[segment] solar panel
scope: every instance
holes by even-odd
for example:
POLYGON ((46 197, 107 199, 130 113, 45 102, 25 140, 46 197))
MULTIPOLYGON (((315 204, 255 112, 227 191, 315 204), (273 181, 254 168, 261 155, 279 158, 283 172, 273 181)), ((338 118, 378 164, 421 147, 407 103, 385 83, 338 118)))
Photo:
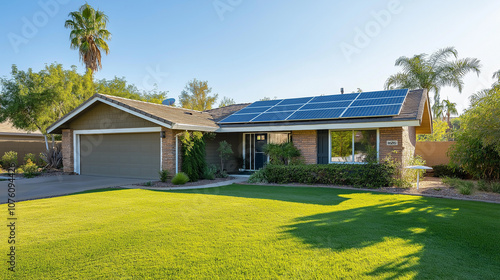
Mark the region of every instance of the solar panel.
POLYGON ((408 89, 400 89, 396 90, 391 90, 372 92, 363 92, 359 95, 358 99, 371 99, 375 98, 394 97, 401 97, 401 96, 405 97, 408 91, 408 89))
MULTIPOLYGON (((290 111, 294 111, 300 108, 303 105, 287 105, 289 106, 275 106, 270 108, 267 112, 275 112, 290 111)), ((279 104, 281 105, 281 103, 279 104)))
POLYGON ((273 106, 282 101, 283 101, 281 98, 280 100, 276 100, 258 101, 253 103, 246 107, 246 108, 251 107, 268 107, 273 106))
POLYGON ((401 106, 399 105, 386 105, 382 106, 378 106, 360 107, 356 107, 348 108, 344 114, 343 113, 342 117, 362 117, 385 116, 394 115, 398 114, 401 106))
POLYGON ((295 111, 285 111, 287 112, 282 112, 264 113, 259 115, 259 116, 252 120, 252 122, 261 122, 278 121, 282 121, 284 120, 294 112, 295 111))
POLYGON ((378 105, 393 104, 399 104, 403 102, 405 98, 406 97, 397 97, 393 98, 387 98, 371 99, 367 99, 359 100, 359 99, 355 101, 351 104, 351 107, 366 106, 378 105))
POLYGON ((237 112, 239 114, 256 113, 260 113, 264 112, 270 108, 268 107, 246 107, 237 112))
POLYGON ((251 120, 259 115, 260 114, 235 114, 231 115, 219 122, 224 123, 230 123, 247 122, 251 121, 251 120))
POLYGON ((354 93, 356 94, 348 94, 336 95, 320 96, 314 97, 309 103, 325 102, 338 101, 342 101, 353 100, 357 97, 358 93, 354 93))
POLYGON ((285 105, 298 104, 302 105, 306 103, 312 99, 314 98, 312 97, 308 97, 304 98, 300 98, 286 99, 282 101, 279 105, 285 105))
POLYGON ((305 106, 300 109, 302 110, 316 109, 335 108, 344 108, 348 107, 351 103, 353 101, 342 101, 338 102, 329 102, 315 103, 311 103, 304 105, 305 106))
POLYGON ((340 109, 336 109, 320 110, 315 110, 297 111, 290 116, 287 120, 299 120, 320 119, 324 119, 339 118, 342 113, 344 110, 344 108, 340 109))
POLYGON ((306 120, 349 118, 368 117, 391 116, 399 114, 409 89, 399 89, 397 90, 392 90, 346 94, 286 99, 262 101, 255 102, 237 112, 222 120, 218 123, 241 123, 289 121, 306 120))

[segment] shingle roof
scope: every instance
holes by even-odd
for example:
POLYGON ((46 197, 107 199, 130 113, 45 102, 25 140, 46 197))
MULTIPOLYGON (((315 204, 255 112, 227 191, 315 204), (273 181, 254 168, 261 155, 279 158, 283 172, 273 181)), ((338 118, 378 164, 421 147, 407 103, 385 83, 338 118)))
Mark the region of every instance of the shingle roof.
POLYGON ((229 105, 224 107, 203 111, 210 114, 215 122, 217 122, 223 119, 237 111, 238 111, 246 107, 252 103, 243 103, 241 104, 237 104, 229 105))

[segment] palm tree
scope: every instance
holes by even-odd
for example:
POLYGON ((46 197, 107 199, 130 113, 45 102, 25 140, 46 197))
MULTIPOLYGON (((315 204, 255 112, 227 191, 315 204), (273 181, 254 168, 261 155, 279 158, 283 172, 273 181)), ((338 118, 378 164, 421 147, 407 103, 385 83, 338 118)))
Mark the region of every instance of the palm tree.
POLYGON ((402 72, 392 75, 386 80, 385 89, 396 88, 405 88, 414 89, 423 88, 434 92, 434 104, 432 108, 434 115, 439 114, 440 98, 440 89, 444 86, 451 86, 457 88, 461 94, 463 87, 463 79, 466 74, 470 72, 474 72, 479 76, 481 64, 479 60, 475 58, 468 58, 458 59, 458 53, 454 47, 449 47, 439 50, 431 55, 423 54, 416 55, 410 58, 403 56, 398 58, 395 63, 395 66, 400 66, 403 68, 402 72), (448 60, 452 56, 454 60, 448 60))
POLYGON ((105 51, 106 55, 109 53, 109 48, 105 40, 111 40, 111 33, 105 28, 109 18, 101 11, 96 10, 88 4, 84 4, 79 9, 79 11, 69 13, 70 19, 65 22, 65 27, 71 29, 70 36, 71 48, 79 50, 80 59, 90 71, 95 72, 102 68, 101 61, 101 51, 105 51))
POLYGON ((446 116, 449 127, 451 128, 450 116, 453 115, 457 115, 458 113, 457 109, 456 108, 456 103, 451 102, 447 99, 445 100, 443 100, 442 106, 446 112, 446 116))

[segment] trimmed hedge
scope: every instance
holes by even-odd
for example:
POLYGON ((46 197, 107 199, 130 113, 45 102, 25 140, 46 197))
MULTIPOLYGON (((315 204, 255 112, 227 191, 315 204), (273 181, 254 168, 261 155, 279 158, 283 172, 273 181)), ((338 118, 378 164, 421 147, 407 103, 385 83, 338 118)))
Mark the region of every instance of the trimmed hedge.
POLYGON ((382 164, 335 164, 295 165, 271 165, 266 166, 262 171, 265 178, 269 183, 289 183, 320 184, 345 185, 358 187, 371 188, 376 188, 390 186, 392 182, 392 177, 394 170, 390 166, 382 164))
POLYGON ((471 177, 461 168, 459 167, 454 167, 447 165, 434 165, 436 166, 432 166, 434 174, 433 176, 436 177, 448 177, 464 179, 471 177))

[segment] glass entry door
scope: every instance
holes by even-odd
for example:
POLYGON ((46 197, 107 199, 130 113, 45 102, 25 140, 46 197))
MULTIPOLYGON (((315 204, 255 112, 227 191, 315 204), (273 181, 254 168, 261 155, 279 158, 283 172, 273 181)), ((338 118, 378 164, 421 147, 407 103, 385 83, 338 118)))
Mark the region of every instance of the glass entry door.
POLYGON ((264 166, 268 161, 268 156, 264 152, 264 146, 268 143, 281 144, 290 141, 290 133, 286 132, 278 132, 276 133, 244 133, 244 143, 243 147, 244 163, 244 169, 252 171, 257 170, 264 167, 264 166))
POLYGON ((263 149, 265 144, 267 144, 268 140, 267 133, 254 134, 252 133, 245 133, 244 136, 244 155, 245 157, 244 164, 245 162, 244 169, 249 170, 257 170, 263 167, 267 161, 267 157, 264 153, 263 149))

